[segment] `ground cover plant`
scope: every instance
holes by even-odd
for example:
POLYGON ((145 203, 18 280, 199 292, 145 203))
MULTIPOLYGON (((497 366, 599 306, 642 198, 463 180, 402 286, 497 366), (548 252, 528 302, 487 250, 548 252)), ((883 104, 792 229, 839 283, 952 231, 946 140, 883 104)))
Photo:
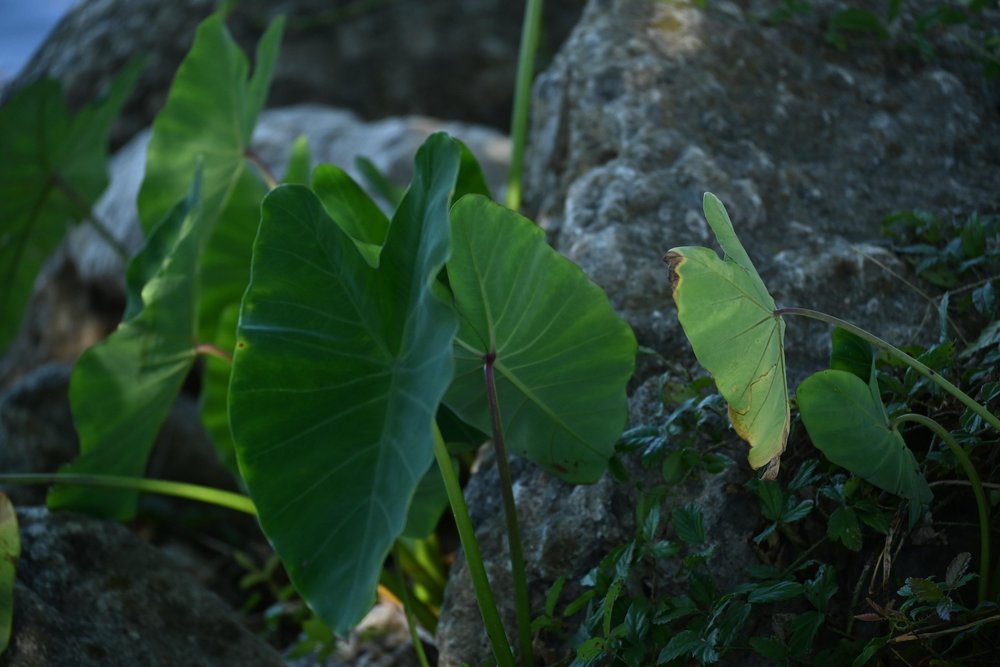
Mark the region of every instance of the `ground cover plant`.
MULTIPOLYGON (((263 564, 241 556, 245 586, 267 586, 275 600, 303 597, 295 621, 307 636, 300 646, 328 649, 334 633, 345 634, 370 607, 380 585, 404 601, 412 622, 432 630, 443 577, 434 528, 450 503, 498 665, 532 664, 535 633, 570 634, 575 664, 708 664, 748 651, 778 663, 863 664, 884 655, 908 656, 920 651, 973 659, 981 653, 995 610, 1000 571, 991 555, 991 500, 981 480, 1000 422, 989 408, 1000 397, 995 301, 997 226, 994 218, 971 216, 956 236, 924 214, 897 215, 885 223, 923 275, 954 291, 956 308, 972 308, 984 330, 959 356, 948 334, 949 298, 941 300, 942 341, 928 350, 900 350, 832 316, 776 306, 738 240, 721 201, 706 195, 705 214, 725 253, 683 246, 667 253, 681 322, 722 397, 704 379, 687 378, 666 426, 626 432, 626 384, 633 370, 636 341, 601 290, 545 243, 543 231, 518 214, 517 165, 505 208, 493 201, 474 156, 455 138, 434 134, 416 154, 413 180, 404 191, 379 181, 393 212, 388 216, 344 170, 328 165, 311 166, 306 145, 298 143, 287 171, 280 180, 248 149, 282 34, 279 20, 260 39, 253 74, 218 15, 203 22, 154 128, 138 210, 148 241, 128 265, 126 313, 117 331, 79 358, 70 393, 82 454, 58 475, 4 476, 2 481, 53 482, 48 505, 125 520, 136 515, 138 492, 173 493, 256 515, 277 556, 263 564), (558 582, 540 613, 530 608, 506 454, 510 450, 570 483, 594 482, 606 470, 632 484, 620 457, 641 453, 642 466, 660 470, 661 484, 639 488, 635 539, 610 553, 584 581, 584 595, 561 606, 558 582), (749 463, 764 476, 746 483, 764 519, 754 545, 783 553, 748 569, 746 582, 723 591, 711 566, 714 551, 697 506, 669 505, 672 487, 732 465, 719 447, 729 423, 750 443, 749 463), (155 434, 198 359, 203 359, 202 416, 221 457, 239 475, 245 495, 143 478, 155 434), (488 438, 496 448, 517 594, 517 632, 502 628, 462 496, 455 460, 488 438), (910 577, 886 595, 892 552, 940 502, 935 485, 958 473, 967 479, 954 496, 974 497, 978 539, 941 569, 910 577), (783 354, 784 317, 797 313, 834 323, 831 368, 802 382, 791 404, 783 354), (883 568, 882 590, 846 587, 835 564, 881 539, 888 546, 859 579, 883 568), (645 578, 658 568, 670 569, 688 588, 660 591, 645 578), (791 479, 778 465, 790 437, 800 442, 791 479), (770 628, 753 619, 761 608, 790 615, 770 628), (801 456, 807 436, 826 461, 801 456), (942 376, 960 369, 962 390, 942 376), (281 562, 295 593, 276 571, 281 562)), ((104 150, 79 138, 103 135, 137 70, 135 65, 112 88, 109 97, 71 118, 48 82, 26 91, 6 109, 48 109, 42 148, 25 145, 15 123, 0 123, 0 140, 24 147, 17 174, 0 172, 2 188, 28 182, 36 198, 7 217, 17 222, 0 247, 22 293, 70 219, 84 221, 103 184, 104 150), (88 164, 86 183, 74 177, 76 161, 88 164)), ((9 630, 17 536, 14 511, 0 496, 0 630, 9 630)), ((23 293, 1 303, 7 323, 21 316, 23 293)), ((524 43, 529 44, 539 4, 530 3, 524 43)), ((521 69, 518 89, 525 100, 531 69, 521 69)))

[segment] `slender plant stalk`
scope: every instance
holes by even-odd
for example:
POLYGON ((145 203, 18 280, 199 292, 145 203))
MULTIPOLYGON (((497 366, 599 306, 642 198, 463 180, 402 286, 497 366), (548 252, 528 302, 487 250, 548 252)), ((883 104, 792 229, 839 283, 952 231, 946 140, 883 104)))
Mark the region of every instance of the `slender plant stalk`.
POLYGON ((1000 433, 1000 418, 993 414, 935 371, 886 341, 850 323, 833 316, 821 312, 803 308, 791 307, 784 307, 774 310, 774 316, 793 315, 798 315, 822 321, 847 330, 910 366, 916 371, 938 385, 981 417, 1000 433))
POLYGON ((979 517, 980 539, 980 561, 978 589, 979 603, 986 601, 989 592, 990 572, 990 526, 989 507, 980 478, 976 469, 967 454, 947 430, 935 421, 925 416, 911 413, 897 417, 894 421, 894 427, 905 422, 911 422, 924 426, 933 432, 943 440, 957 460, 968 478, 976 501, 979 517))
POLYGON ((30 485, 43 484, 58 484, 104 488, 118 488, 178 497, 214 505, 256 516, 256 509, 251 499, 244 495, 219 489, 192 484, 165 480, 90 474, 51 473, 47 474, 0 474, 0 484, 30 485))
POLYGON ((266 163, 262 159, 258 153, 249 148, 244 151, 244 157, 249 161, 256 166, 264 181, 268 190, 272 190, 280 184, 277 179, 266 163))
MULTIPOLYGON (((395 575, 387 568, 383 566, 380 576, 379 585, 379 594, 387 593, 405 607, 407 603, 405 599, 406 592, 395 575)), ((410 598, 409 611, 413 613, 418 623, 426 628, 431 629, 436 627, 437 619, 434 611, 417 598, 410 598)))
POLYGON ((205 343, 196 345, 195 349, 195 353, 200 355, 213 356, 232 364, 233 360, 232 354, 221 349, 213 344, 205 343))
POLYGON ((525 667, 533 667, 530 601, 515 500, 513 494, 512 480, 502 427, 494 373, 495 353, 490 353, 485 356, 483 365, 487 399, 491 418, 492 435, 505 517, 515 595, 516 613, 518 629, 518 641, 521 658, 521 664, 525 667))
POLYGON ((431 667, 429 663, 417 630, 417 622, 413 610, 413 601, 403 577, 400 554, 399 542, 397 541, 393 548, 393 555, 395 563, 395 576, 402 598, 403 608, 414 649, 421 667, 431 667))
POLYGON ((478 546, 459 482, 440 432, 435 424, 434 431, 434 454, 442 476, 468 566, 475 594, 496 661, 500 667, 515 667, 514 658, 507 640, 478 546))
POLYGON ((527 134, 532 82, 542 17, 543 0, 527 0, 522 29, 511 124, 511 155, 506 188, 506 206, 515 211, 519 210, 521 202, 524 156, 527 134))
POLYGON ((112 250, 121 260, 123 264, 127 264, 130 258, 127 249, 114 235, 106 225, 94 216, 93 211, 73 188, 58 172, 53 172, 52 177, 52 182, 66 197, 77 210, 79 215, 91 226, 98 235, 112 250))

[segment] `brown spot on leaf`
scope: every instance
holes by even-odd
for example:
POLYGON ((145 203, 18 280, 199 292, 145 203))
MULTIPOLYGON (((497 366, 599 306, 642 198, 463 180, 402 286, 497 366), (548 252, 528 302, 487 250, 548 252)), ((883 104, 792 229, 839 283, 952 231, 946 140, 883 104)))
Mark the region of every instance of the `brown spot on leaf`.
POLYGON ((672 294, 675 295, 680 279, 676 269, 684 262, 684 256, 677 252, 670 250, 663 257, 663 261, 668 265, 670 283, 671 283, 672 294))

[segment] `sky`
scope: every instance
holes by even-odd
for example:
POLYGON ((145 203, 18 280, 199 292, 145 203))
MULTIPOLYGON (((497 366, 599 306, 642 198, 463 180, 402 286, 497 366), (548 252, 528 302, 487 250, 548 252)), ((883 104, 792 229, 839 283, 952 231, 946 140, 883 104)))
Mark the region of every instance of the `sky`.
POLYGON ((77 0, 0 0, 0 82, 12 79, 27 62, 36 49, 66 11, 74 4, 77 0))

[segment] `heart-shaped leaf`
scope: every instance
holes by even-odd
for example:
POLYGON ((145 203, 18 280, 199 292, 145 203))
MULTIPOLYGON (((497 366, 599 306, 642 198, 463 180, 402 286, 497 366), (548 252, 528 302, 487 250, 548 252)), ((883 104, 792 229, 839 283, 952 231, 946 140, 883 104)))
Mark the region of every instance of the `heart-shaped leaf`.
POLYGON ((725 254, 723 260, 712 250, 701 247, 684 247, 671 249, 664 258, 670 268, 679 319, 699 361, 713 376, 719 391, 729 404, 729 416, 735 430, 751 447, 748 459, 754 469, 765 467, 764 478, 773 479, 777 475, 780 457, 785 447, 791 425, 783 342, 785 322, 775 314, 775 304, 734 231, 729 217, 722 203, 709 192, 703 198, 706 217, 725 254))
POLYGON ((800 384, 796 393, 802 420, 813 443, 828 459, 882 489, 905 498, 910 502, 910 523, 915 523, 934 496, 920 472, 912 452, 907 448, 901 435, 890 425, 871 366, 869 383, 864 382, 851 372, 840 370, 826 370, 814 374, 800 384))
POLYGON ((383 559, 403 528, 410 500, 432 461, 432 431, 435 412, 452 376, 451 348, 457 324, 454 311, 431 294, 431 287, 449 252, 448 206, 459 168, 459 150, 453 139, 434 134, 417 153, 414 178, 389 227, 378 268, 371 267, 353 241, 329 216, 320 200, 306 187, 291 185, 276 189, 264 200, 260 230, 255 244, 251 280, 242 306, 230 394, 230 419, 241 469, 261 522, 297 589, 330 627, 343 634, 371 607, 383 559))
POLYGON ((455 347, 456 377, 446 396, 447 405, 466 421, 483 430, 491 430, 483 376, 484 356, 495 355, 494 367, 503 428, 509 448, 569 482, 594 482, 603 472, 627 420, 626 384, 634 368, 636 344, 631 328, 615 313, 603 291, 588 279, 581 269, 547 245, 543 230, 530 221, 478 194, 464 197, 452 208, 453 251, 446 270, 461 324, 455 347))
POLYGON ((37 273, 61 240, 70 221, 81 221, 91 214, 91 207, 107 185, 107 136, 112 124, 141 71, 141 62, 132 62, 113 82, 107 94, 72 117, 56 80, 44 79, 22 90, 0 109, 0 267, 0 353, 17 332, 37 273))
MULTIPOLYGON (((71 377, 70 402, 80 442, 80 456, 61 471, 69 473, 95 473, 126 476, 143 476, 151 447, 196 356, 196 303, 198 259, 210 229, 200 218, 198 206, 200 178, 197 174, 189 193, 153 231, 142 250, 130 262, 127 273, 127 305, 122 324, 108 338, 87 350, 78 360, 71 377)), ((130 518, 134 513, 138 495, 136 491, 55 486, 48 496, 49 508, 68 508, 120 519, 130 518)))

